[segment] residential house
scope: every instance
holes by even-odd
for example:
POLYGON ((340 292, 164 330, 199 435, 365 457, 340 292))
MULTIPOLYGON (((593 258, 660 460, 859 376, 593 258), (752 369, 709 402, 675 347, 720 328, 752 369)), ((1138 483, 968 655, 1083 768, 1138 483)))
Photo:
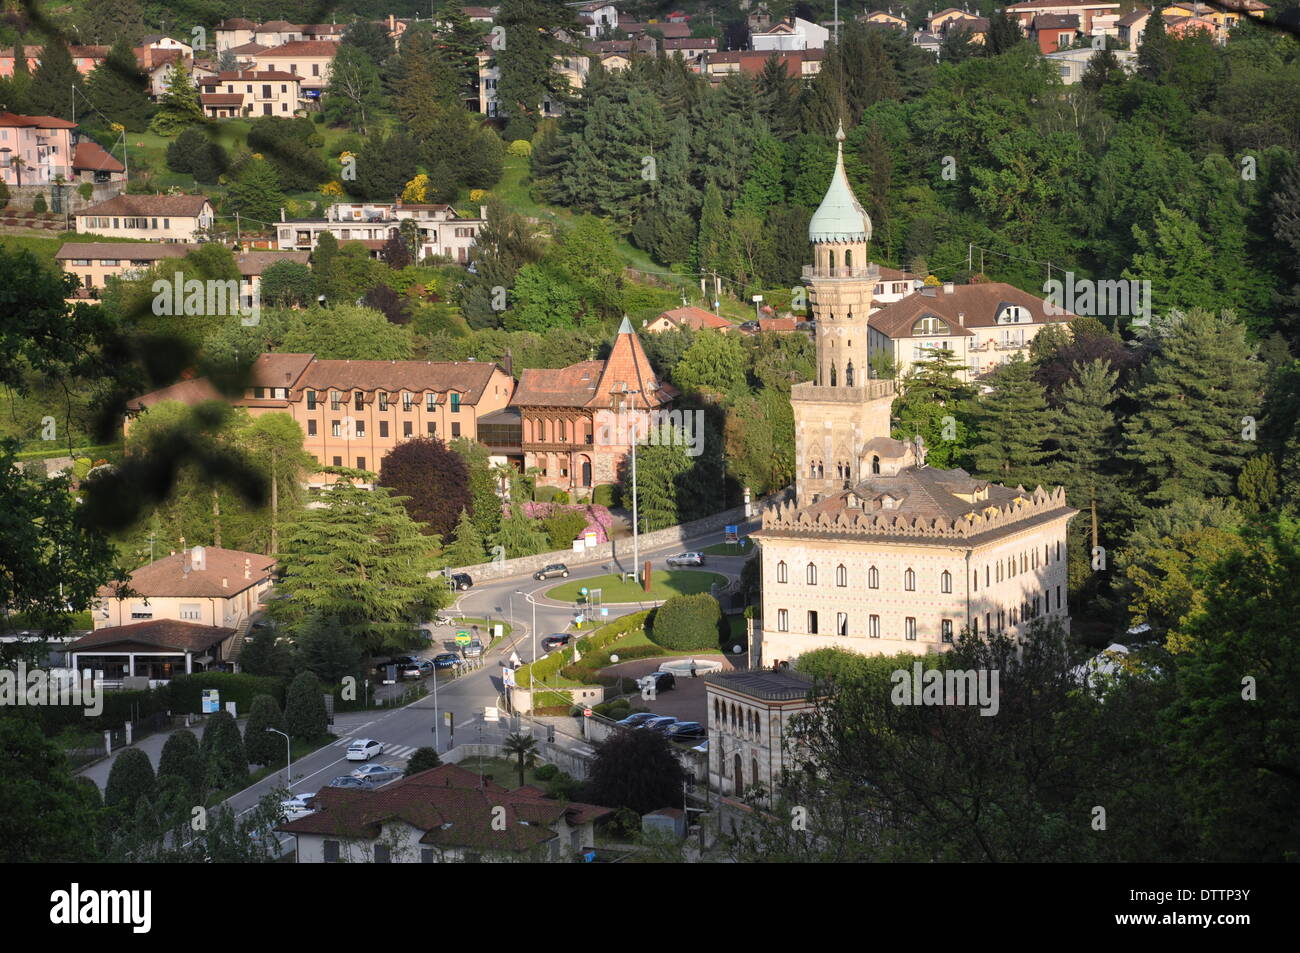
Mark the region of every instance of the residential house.
MULTIPOLYGON (((0 47, 0 77, 11 77, 14 72, 16 47, 0 47)), ((33 75, 39 66, 39 58, 43 48, 39 45, 24 45, 23 54, 26 60, 28 73, 33 75)))
POLYGON ((809 80, 819 73, 825 50, 804 50, 789 52, 723 51, 706 54, 705 69, 714 86, 730 74, 741 73, 752 76, 760 75, 770 57, 775 56, 784 64, 788 75, 803 80, 809 80))
POLYGON ((645 326, 647 333, 656 333, 685 328, 695 331, 706 329, 713 329, 726 333, 737 327, 731 322, 713 313, 698 307, 689 305, 662 312, 645 326))
POLYGON ((277 47, 303 40, 302 27, 282 20, 274 20, 258 25, 253 32, 253 41, 267 47, 277 47))
POLYGON ((820 25, 795 16, 782 21, 764 31, 751 34, 751 43, 753 50, 768 52, 776 50, 783 51, 821 50, 825 48, 830 38, 830 31, 820 25))
POLYGON ((367 247, 373 257, 377 257, 388 239, 399 234, 401 220, 415 220, 418 234, 417 258, 445 257, 461 264, 470 263, 477 235, 486 223, 485 214, 479 218, 462 218, 450 205, 364 202, 334 203, 326 209, 326 219, 283 221, 277 225, 277 240, 279 249, 307 251, 314 249, 321 233, 328 231, 341 243, 359 241, 367 247))
POLYGON ((73 163, 77 124, 52 116, 24 116, 0 111, 0 179, 8 186, 48 184, 60 176, 69 181, 74 178, 73 163))
POLYGON ((1137 9, 1117 19, 1116 32, 1117 38, 1126 50, 1134 52, 1138 50, 1141 36, 1149 19, 1151 11, 1146 9, 1137 9))
POLYGON ((138 238, 164 242, 194 242, 214 224, 215 213, 210 201, 203 195, 123 195, 75 212, 76 231, 114 237, 138 238))
POLYGON ((1088 37, 1104 33, 1114 35, 1115 26, 1120 14, 1120 3, 1116 0, 1026 0, 1006 7, 1004 12, 1018 23, 1024 32, 1029 35, 1034 18, 1041 14, 1052 14, 1060 16, 1077 16, 1079 20, 1079 32, 1088 37))
POLYGON ((236 264, 240 272, 240 305, 249 308, 255 303, 260 304, 260 287, 263 273, 272 265, 282 262, 292 262, 306 266, 309 262, 309 253, 304 251, 247 250, 235 253, 236 264))
POLYGON ((755 32, 763 32, 769 30, 773 24, 771 14, 766 4, 760 3, 748 14, 746 22, 751 34, 755 32))
POLYGON ((897 379, 904 379, 914 363, 931 358, 937 350, 947 349, 962 367, 957 376, 967 382, 992 372, 1018 354, 1026 357, 1034 337, 1049 324, 1065 324, 1074 317, 1073 313, 1048 314, 1046 301, 1010 285, 996 282, 965 285, 928 286, 871 314, 869 332, 869 358, 883 352, 894 361, 897 379))
POLYGON ((98 184, 125 183, 126 177, 126 166, 92 140, 86 139, 77 142, 74 149, 72 165, 73 180, 98 184))
POLYGON ((954 21, 963 20, 977 20, 981 19, 977 14, 973 14, 967 11, 955 8, 947 8, 937 13, 929 14, 926 21, 926 30, 932 33, 943 33, 946 25, 954 21))
POLYGON ((872 301, 872 313, 885 305, 902 299, 923 287, 925 281, 920 276, 886 266, 878 265, 879 281, 873 288, 872 301))
POLYGON ((784 771, 795 767, 799 749, 793 742, 791 721, 797 715, 812 712, 823 694, 816 689, 809 677, 788 667, 782 668, 717 672, 704 675, 708 734, 709 790, 739 798, 759 786, 767 796, 773 794, 784 771))
POLYGON ((71 643, 67 648, 71 668, 78 671, 90 670, 106 688, 127 687, 126 678, 143 679, 139 687, 154 687, 179 675, 205 671, 229 671, 234 669, 242 636, 240 630, 224 626, 211 626, 168 619, 160 619, 95 630, 71 643))
POLYGON ((149 95, 154 102, 158 101, 166 91, 168 81, 175 63, 180 62, 191 70, 191 79, 198 79, 193 69, 193 61, 178 51, 170 50, 156 50, 148 52, 145 63, 140 66, 148 81, 149 95))
MULTIPOLYGON (((494 51, 486 43, 477 56, 479 67, 479 98, 478 111, 486 116, 494 117, 498 116, 497 86, 500 74, 498 66, 490 65, 494 57, 494 51)), ((589 55, 566 50, 554 56, 553 70, 567 85, 570 91, 581 90, 585 85, 591 62, 589 55)), ((547 100, 538 104, 543 116, 555 118, 564 112, 560 103, 547 100)), ((627 52, 626 48, 620 47, 616 50, 612 48, 607 52, 627 52)))
POLYGON ((686 38, 663 40, 661 46, 666 55, 677 56, 685 60, 692 65, 698 67, 703 63, 708 55, 717 51, 717 39, 712 37, 708 38, 686 38))
POLYGON ((911 37, 912 44, 938 58, 943 44, 943 38, 941 34, 918 30, 911 37))
POLYGON ((462 8, 466 16, 474 23, 493 24, 498 7, 467 6, 462 8))
POLYGON ((55 260, 64 273, 76 275, 81 285, 75 300, 96 299, 107 285, 109 278, 129 279, 137 276, 159 261, 171 258, 181 258, 200 246, 186 243, 118 242, 65 242, 56 253, 55 260))
POLYGON ((214 29, 216 50, 219 54, 226 50, 253 42, 257 24, 250 20, 242 18, 229 18, 217 24, 214 29))
POLYGON ((201 86, 200 98, 205 114, 212 118, 224 118, 258 116, 293 117, 300 107, 299 89, 303 78, 291 72, 269 70, 220 72, 215 78, 207 78, 201 86))
POLYGON ((589 1, 568 5, 576 11, 579 22, 584 26, 587 36, 594 39, 611 34, 619 28, 619 13, 615 5, 607 0, 587 0, 589 1))
POLYGON ((1080 20, 1078 15, 1074 14, 1065 15, 1049 13, 1035 15, 1030 26, 1030 38, 1036 42, 1041 53, 1046 54, 1072 45, 1080 34, 1080 20))
POLYGON ((254 54, 253 59, 256 69, 292 73, 302 78, 301 95, 308 100, 317 100, 329 82, 330 68, 339 47, 338 43, 326 40, 301 40, 291 42, 254 54))
POLYGON ((612 809, 578 802, 563 802, 545 798, 542 791, 530 786, 509 790, 457 765, 445 764, 374 789, 323 787, 312 801, 312 813, 280 824, 275 830, 294 836, 297 863, 444 863, 544 861, 572 862, 595 847, 595 822, 613 814, 612 809))
POLYGON ((630 322, 624 318, 607 359, 586 361, 560 369, 524 369, 511 404, 520 413, 520 444, 524 468, 539 468, 538 484, 562 488, 574 496, 590 494, 596 486, 619 482, 619 469, 630 449, 632 431, 644 432, 658 411, 666 410, 678 392, 658 379, 630 322))
POLYGON ((890 12, 877 10, 866 14, 861 14, 855 18, 871 25, 906 31, 908 27, 907 20, 890 12))

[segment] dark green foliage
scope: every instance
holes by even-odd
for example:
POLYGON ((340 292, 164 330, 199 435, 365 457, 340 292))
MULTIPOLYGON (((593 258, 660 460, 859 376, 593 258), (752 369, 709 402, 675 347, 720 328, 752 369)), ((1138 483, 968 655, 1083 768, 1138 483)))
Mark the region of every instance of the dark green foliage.
POLYGON ((168 147, 166 153, 167 167, 173 171, 192 174, 197 182, 204 184, 216 184, 220 175, 228 169, 229 157, 225 149, 197 127, 191 127, 184 130, 168 147))
POLYGON ((160 787, 169 779, 179 783, 190 798, 196 798, 203 789, 206 774, 198 740, 194 733, 187 729, 181 729, 170 734, 162 749, 158 765, 157 776, 160 787))
POLYGON ((299 633, 296 642, 301 665, 327 684, 337 684, 345 677, 358 675, 361 662, 361 650, 336 619, 323 619, 311 624, 299 633))
POLYGON ((309 741, 318 739, 327 732, 327 714, 324 702, 324 689, 317 677, 310 672, 301 672, 290 684, 287 694, 285 717, 289 732, 294 739, 309 741))
POLYGON ((1018 355, 998 370, 993 379, 994 393, 982 399, 975 410, 975 422, 981 439, 970 449, 976 472, 990 479, 1011 487, 1020 485, 1030 489, 1047 482, 1046 464, 1049 452, 1045 444, 1052 433, 1053 416, 1046 402, 1042 386, 1033 379, 1031 365, 1018 355))
POLYGON ((169 682, 166 689, 172 710, 178 713, 198 714, 201 710, 202 690, 207 689, 218 689, 223 707, 226 702, 235 702, 238 711, 246 711, 251 707, 253 699, 263 693, 278 698, 283 695, 278 679, 249 673, 208 672, 178 675, 169 682))
POLYGON ((404 776, 408 777, 414 774, 440 766, 442 762, 435 749, 431 747, 420 747, 409 757, 404 776))
POLYGON ((73 62, 66 43, 60 37, 46 42, 41 51, 40 64, 33 75, 31 84, 27 91, 27 105, 35 115, 46 115, 71 120, 74 112, 73 99, 73 88, 82 89, 82 79, 73 62))
POLYGON ((270 765, 277 762, 286 752, 286 739, 266 729, 273 728, 286 732, 286 724, 284 715, 274 698, 268 695, 259 695, 254 700, 244 729, 244 744, 248 761, 253 764, 270 765))
POLYGON ((123 35, 114 38, 107 57, 93 69, 86 79, 85 88, 86 95, 97 111, 87 115, 84 110, 78 109, 78 118, 84 124, 100 124, 106 120, 122 124, 128 131, 135 132, 146 130, 153 107, 150 102, 148 78, 139 70, 131 45, 123 35))
POLYGON ((543 529, 548 535, 550 544, 549 548, 553 550, 562 550, 571 548, 572 541, 581 534, 587 525, 587 519, 583 514, 570 510, 558 510, 542 521, 543 529))
POLYGON ((304 118, 259 117, 252 120, 247 140, 250 150, 263 156, 276 172, 280 189, 284 191, 301 191, 312 190, 332 177, 318 150, 320 138, 310 121, 304 118))
POLYGON ((716 599, 707 592, 691 595, 679 595, 669 598, 656 612, 651 633, 652 640, 662 647, 679 651, 716 650, 723 632, 721 609, 716 599))
POLYGON ((225 790, 243 786, 248 780, 248 760, 241 735, 234 717, 224 710, 208 716, 200 745, 200 754, 205 766, 205 781, 209 790, 225 790))
POLYGON ((583 799, 609 807, 630 809, 640 815, 664 807, 675 806, 681 802, 684 771, 672 748, 672 743, 661 734, 647 731, 617 731, 599 744, 582 793, 583 799))
POLYGON ((0 861, 7 863, 41 863, 92 862, 99 859, 99 796, 92 783, 89 788, 73 777, 61 752, 55 744, 43 738, 35 725, 21 718, 5 717, 0 719, 0 792, 6 807, 0 814, 0 861))
POLYGON ((154 797, 156 779, 153 767, 147 754, 137 747, 128 747, 121 751, 114 760, 104 791, 105 806, 113 810, 120 819, 133 816, 140 799, 154 797))
POLYGON ((314 303, 316 295, 316 284, 310 268, 306 265, 293 261, 278 261, 266 268, 262 275, 261 290, 262 304, 267 307, 306 307, 314 303))

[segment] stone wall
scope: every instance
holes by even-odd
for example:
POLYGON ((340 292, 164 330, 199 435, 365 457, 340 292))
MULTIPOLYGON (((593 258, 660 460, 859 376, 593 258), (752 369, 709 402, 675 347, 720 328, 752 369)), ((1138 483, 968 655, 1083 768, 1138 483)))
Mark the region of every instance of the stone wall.
MULTIPOLYGON (((81 182, 70 182, 63 185, 63 198, 68 212, 74 214, 79 210, 111 199, 122 192, 125 182, 95 184, 90 200, 84 199, 79 192, 81 182)), ((53 183, 20 186, 9 185, 10 200, 6 208, 12 210, 30 210, 37 195, 44 196, 48 209, 52 210, 54 206, 53 194, 56 187, 53 183)))

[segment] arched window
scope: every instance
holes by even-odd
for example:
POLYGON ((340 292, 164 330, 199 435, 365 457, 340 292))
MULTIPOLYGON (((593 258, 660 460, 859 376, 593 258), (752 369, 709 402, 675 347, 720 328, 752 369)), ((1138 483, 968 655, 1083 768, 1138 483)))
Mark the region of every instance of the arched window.
POLYGON ((875 566, 871 566, 868 571, 868 585, 869 589, 879 589, 879 574, 878 570, 875 566))
POLYGON ((835 253, 833 249, 828 250, 828 262, 829 268, 833 270, 835 267, 835 253))
POLYGON ((844 255, 844 268, 852 268, 852 249, 846 249, 844 255))
POLYGON ((878 455, 873 455, 872 460, 872 474, 878 474, 881 472, 880 467, 880 459, 878 455))
POLYGON ((843 564, 837 565, 836 574, 836 582, 838 587, 847 587, 848 583, 847 576, 847 569, 843 564))
POLYGON ((910 591, 915 591, 915 573, 910 567, 905 571, 904 578, 905 590, 910 591))
POLYGON ((836 367, 833 363, 830 370, 830 386, 833 387, 837 386, 837 371, 836 367))
POLYGON ((809 562, 806 567, 806 581, 808 585, 817 585, 817 573, 816 564, 809 562))
POLYGON ((846 368, 845 381, 845 386, 850 387, 854 386, 854 370, 852 362, 849 362, 846 368))
POLYGON ((945 570, 941 575, 941 591, 944 593, 952 593, 952 577, 949 571, 945 570))
POLYGON ((757 785, 759 782, 759 764, 756 757, 751 757, 751 785, 757 785))
POLYGON ((784 561, 779 561, 777 565, 777 583, 788 583, 787 565, 784 561))

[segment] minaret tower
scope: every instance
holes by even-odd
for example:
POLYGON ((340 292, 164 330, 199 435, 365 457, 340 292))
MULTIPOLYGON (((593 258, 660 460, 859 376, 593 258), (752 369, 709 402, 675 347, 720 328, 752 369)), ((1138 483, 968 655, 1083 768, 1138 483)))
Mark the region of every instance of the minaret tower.
POLYGON ((851 190, 843 164, 843 124, 837 131, 837 161, 831 182, 820 206, 810 220, 809 239, 813 246, 814 264, 803 269, 812 315, 816 322, 816 379, 791 389, 796 433, 796 504, 803 507, 862 479, 860 453, 869 439, 890 436, 890 409, 894 393, 892 382, 869 380, 869 342, 868 321, 874 287, 879 279, 879 268, 868 261, 868 247, 872 230, 871 221, 851 190))

